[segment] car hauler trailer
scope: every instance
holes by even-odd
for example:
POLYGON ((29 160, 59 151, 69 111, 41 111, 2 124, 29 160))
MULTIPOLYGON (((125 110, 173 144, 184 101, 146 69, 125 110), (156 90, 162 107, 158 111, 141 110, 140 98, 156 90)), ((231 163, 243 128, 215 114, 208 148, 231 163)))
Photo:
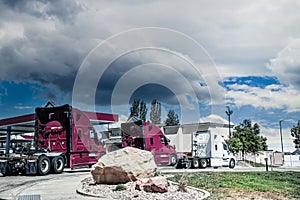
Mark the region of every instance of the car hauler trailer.
POLYGON ((209 123, 189 124, 182 125, 176 126, 167 126, 163 127, 165 134, 169 137, 171 141, 170 145, 175 145, 178 157, 178 161, 177 168, 197 168, 216 167, 227 166, 231 168, 235 168, 235 158, 229 150, 227 145, 224 139, 224 136, 228 135, 228 125, 208 122, 209 123))
POLYGON ((93 125, 107 124, 118 121, 118 116, 116 115, 103 113, 82 111, 67 104, 65 105, 56 107, 52 105, 51 107, 43 107, 35 109, 35 114, 32 114, 5 119, 0 120, 0 130, 2 135, 6 134, 5 155, 0 157, 0 172, 5 175, 16 174, 35 174, 46 175, 51 172, 54 173, 61 173, 65 167, 74 168, 84 166, 90 166, 98 161, 99 157, 107 152, 102 143, 102 137, 101 133, 97 133, 93 125), (20 147, 10 154, 10 136, 14 134, 23 134, 30 131, 34 131, 34 148, 20 147))
POLYGON ((169 139, 167 139, 163 132, 155 124, 148 122, 144 122, 137 118, 133 117, 126 123, 121 123, 122 138, 123 148, 128 146, 137 148, 149 151, 153 153, 156 164, 161 165, 175 165, 177 162, 177 154, 173 146, 169 145, 169 139))

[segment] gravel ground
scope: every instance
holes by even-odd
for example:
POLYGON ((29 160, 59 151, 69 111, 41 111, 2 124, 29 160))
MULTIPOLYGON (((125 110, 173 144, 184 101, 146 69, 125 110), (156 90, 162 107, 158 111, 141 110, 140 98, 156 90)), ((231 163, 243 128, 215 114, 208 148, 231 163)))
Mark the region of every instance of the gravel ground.
POLYGON ((168 192, 164 193, 148 193, 144 191, 135 190, 135 182, 129 182, 125 184, 126 190, 120 191, 114 191, 117 185, 97 184, 96 185, 91 176, 81 181, 81 183, 77 191, 82 194, 98 197, 102 197, 110 199, 129 200, 133 199, 138 200, 160 200, 164 199, 167 200, 171 199, 176 200, 189 200, 202 199, 208 197, 209 193, 205 191, 190 187, 187 187, 187 192, 180 192, 176 190, 178 190, 178 186, 176 183, 169 181, 168 192))

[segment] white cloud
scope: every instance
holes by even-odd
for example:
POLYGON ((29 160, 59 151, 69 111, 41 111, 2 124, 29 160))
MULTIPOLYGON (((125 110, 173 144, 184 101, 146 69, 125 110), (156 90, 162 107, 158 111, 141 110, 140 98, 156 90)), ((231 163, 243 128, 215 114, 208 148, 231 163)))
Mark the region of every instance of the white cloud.
MULTIPOLYGON (((77 57, 82 59, 98 42, 122 31, 140 27, 164 27, 180 31, 192 37, 205 48, 216 62, 223 77, 237 75, 259 75, 269 73, 269 70, 263 65, 270 57, 274 56, 279 50, 285 46, 289 38, 299 36, 300 28, 298 24, 300 17, 298 13, 300 5, 297 1, 274 2, 270 0, 264 1, 254 1, 250 2, 244 1, 235 2, 230 0, 223 3, 216 1, 191 1, 187 2, 177 1, 142 1, 133 3, 129 1, 80 1, 45 1, 41 2, 31 1, 18 1, 14 2, 6 1, 7 5, 2 3, 0 24, 4 25, 9 22, 20 27, 20 31, 13 31, 10 37, 17 39, 23 32, 26 40, 17 47, 23 52, 35 50, 38 54, 26 54, 29 60, 34 60, 38 64, 30 63, 32 67, 25 67, 29 74, 35 69, 39 67, 47 70, 49 66, 56 69, 64 69, 65 62, 62 58, 71 57, 71 61, 77 57), (56 57, 52 52, 60 52, 56 57), (47 60, 38 60, 41 58, 50 58, 47 60), (55 64, 50 65, 54 60, 55 64)), ((10 26, 1 26, 0 37, 4 39, 3 35, 10 35, 10 26)), ((78 59, 77 63, 73 62, 72 68, 76 70, 82 60, 78 59)), ((4 40, 0 42, 10 41, 10 46, 16 46, 16 40, 4 40)), ((19 78, 12 72, 4 78, 14 77, 19 78)), ((75 72, 71 70, 64 70, 66 74, 75 72)), ((16 67, 11 71, 16 71, 16 67)), ((14 62, 18 62, 17 58, 14 62)))
POLYGON ((22 110, 25 109, 31 109, 34 107, 30 106, 22 106, 18 105, 13 107, 16 109, 22 110))
MULTIPOLYGON (((299 69, 299 40, 289 43, 292 38, 299 38, 300 31, 299 20, 300 2, 291 0, 285 1, 235 1, 227 0, 222 3, 216 0, 208 1, 134 1, 99 1, 95 0, 87 1, 80 0, 76 1, 11 1, 0 1, 0 63, 1 69, 0 80, 39 83, 44 86, 54 86, 62 91, 65 97, 71 90, 78 68, 85 57, 101 41, 113 35, 133 28, 146 27, 160 27, 173 29, 188 35, 204 47, 215 62, 222 78, 236 76, 263 75, 270 75, 271 71, 287 86, 279 86, 275 85, 262 88, 234 85, 228 93, 227 98, 232 100, 237 106, 252 105, 256 108, 272 108, 285 109, 289 112, 299 111, 299 69)), ((178 85, 181 91, 190 92, 182 85, 174 80, 165 80, 170 83, 178 85)), ((185 56, 189 54, 189 46, 181 43, 182 49, 181 54, 185 56)), ((196 97, 207 97, 208 90, 202 87, 196 97)), ((188 74, 194 88, 198 87, 194 77, 188 74)), ((161 58, 157 54, 153 54, 157 60, 165 59, 169 61, 167 57, 161 58)), ((181 73, 187 69, 181 66, 177 70, 181 73)), ((212 95, 220 90, 211 90, 212 95)), ((187 95, 182 92, 179 95, 187 95)), ((162 43, 165 38, 161 38, 162 43)))
MULTIPOLYGON (((260 128, 262 136, 267 137, 268 150, 269 149, 276 151, 281 151, 281 143, 279 127, 277 128, 279 129, 273 128, 269 128, 263 127, 261 126, 260 128)), ((295 150, 292 135, 291 137, 290 129, 288 128, 284 128, 283 130, 282 128, 283 143, 284 151, 287 152, 292 152, 295 150)))
POLYGON ((300 88, 300 56, 299 58, 300 52, 300 39, 295 39, 289 43, 287 47, 282 50, 278 52, 277 56, 275 58, 271 59, 267 65, 268 68, 273 71, 275 75, 279 78, 282 83, 293 85, 295 87, 300 88))
MULTIPOLYGON (((200 119, 200 123, 209 122, 224 124, 228 124, 228 120, 225 119, 218 115, 212 114, 211 115, 201 118, 200 119)), ((232 125, 235 125, 233 124, 235 123, 231 122, 232 125)))
POLYGON ((296 88, 292 86, 272 85, 266 86, 265 88, 255 87, 251 87, 247 85, 232 84, 227 86, 230 88, 226 95, 228 102, 233 103, 239 107, 247 105, 250 105, 256 108, 260 108, 271 109, 271 108, 278 109, 286 109, 287 112, 296 112, 300 111, 300 105, 298 100, 300 99, 300 92, 296 88))
POLYGON ((122 123, 126 123, 128 119, 128 116, 122 115, 117 115, 119 116, 118 121, 118 122, 113 123, 115 124, 110 124, 109 127, 112 128, 120 128, 122 123))

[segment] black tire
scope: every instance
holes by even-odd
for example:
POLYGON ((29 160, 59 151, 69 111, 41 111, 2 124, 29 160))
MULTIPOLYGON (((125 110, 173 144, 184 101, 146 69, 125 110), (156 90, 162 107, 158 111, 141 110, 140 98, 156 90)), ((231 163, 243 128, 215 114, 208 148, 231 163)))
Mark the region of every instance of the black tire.
POLYGON ((41 156, 40 158, 39 156, 38 163, 38 171, 39 175, 45 175, 49 174, 51 168, 50 165, 50 160, 49 158, 45 156, 41 156))
POLYGON ((229 168, 233 169, 235 166, 235 160, 234 159, 230 159, 229 164, 229 168))
POLYGON ((204 168, 202 169, 206 168, 208 164, 207 159, 200 159, 200 168, 204 168))
POLYGON ((171 154, 170 156, 170 160, 169 165, 174 166, 177 164, 177 156, 175 154, 171 154))
POLYGON ((200 163, 199 165, 199 159, 195 158, 192 160, 192 168, 199 168, 200 163))
POLYGON ((182 160, 178 160, 176 165, 175 166, 176 169, 180 169, 184 168, 183 163, 182 165, 182 160))
POLYGON ((51 163, 51 169, 52 173, 58 174, 63 172, 64 168, 65 162, 62 156, 56 156, 58 157, 54 157, 51 163))

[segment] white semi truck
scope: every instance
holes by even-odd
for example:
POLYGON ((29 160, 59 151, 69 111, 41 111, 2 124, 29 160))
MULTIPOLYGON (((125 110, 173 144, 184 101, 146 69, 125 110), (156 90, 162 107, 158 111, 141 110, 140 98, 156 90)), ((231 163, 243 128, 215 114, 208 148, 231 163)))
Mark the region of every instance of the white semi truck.
POLYGON ((168 126, 162 127, 166 135, 170 140, 170 145, 174 145, 177 153, 177 168, 199 168, 214 167, 214 168, 227 166, 226 167, 234 168, 236 163, 234 155, 229 151, 228 146, 225 141, 225 139, 228 135, 228 125, 224 124, 215 123, 207 122, 208 123, 191 124, 187 124, 175 126, 168 126))

